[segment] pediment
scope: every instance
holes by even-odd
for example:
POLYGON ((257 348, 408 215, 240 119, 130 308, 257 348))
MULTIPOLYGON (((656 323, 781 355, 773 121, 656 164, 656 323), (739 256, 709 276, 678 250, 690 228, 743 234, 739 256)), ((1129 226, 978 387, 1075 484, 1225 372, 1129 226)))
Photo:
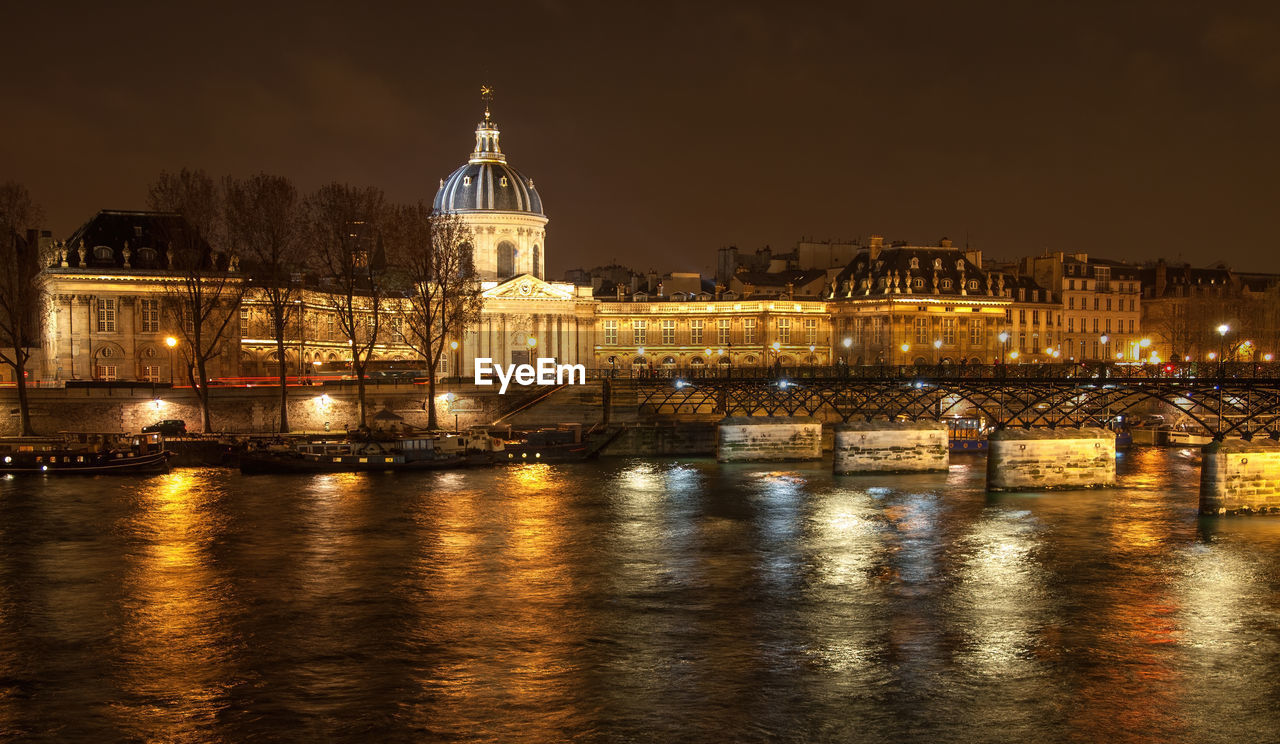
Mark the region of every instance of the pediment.
POLYGON ((484 299, 531 300, 569 300, 573 299, 572 285, 549 283, 530 274, 523 274, 501 282, 494 286, 483 291, 482 295, 484 299))

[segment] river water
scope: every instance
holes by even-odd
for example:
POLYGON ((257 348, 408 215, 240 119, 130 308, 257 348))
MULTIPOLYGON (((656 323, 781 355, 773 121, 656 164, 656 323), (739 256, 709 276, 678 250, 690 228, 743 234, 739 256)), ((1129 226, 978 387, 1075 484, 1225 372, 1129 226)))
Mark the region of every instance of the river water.
POLYGON ((1120 457, 1121 487, 1113 490, 986 495, 981 458, 956 458, 948 474, 835 478, 826 466, 742 466, 704 460, 621 460, 409 475, 242 476, 223 470, 193 468, 141 479, 7 479, 0 482, 0 737, 33 741, 1038 741, 1268 741, 1280 736, 1280 518, 1197 518, 1197 461, 1185 451, 1138 450, 1120 457))

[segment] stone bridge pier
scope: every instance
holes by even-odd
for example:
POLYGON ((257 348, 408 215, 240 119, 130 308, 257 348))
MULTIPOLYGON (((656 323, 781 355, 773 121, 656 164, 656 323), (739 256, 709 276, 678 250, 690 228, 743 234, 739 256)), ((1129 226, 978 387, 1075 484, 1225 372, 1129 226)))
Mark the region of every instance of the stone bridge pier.
POLYGON ((1116 480, 1114 431, 1103 428, 1063 429, 1001 429, 992 433, 988 440, 987 485, 989 491, 1067 489, 1114 486, 1116 480))

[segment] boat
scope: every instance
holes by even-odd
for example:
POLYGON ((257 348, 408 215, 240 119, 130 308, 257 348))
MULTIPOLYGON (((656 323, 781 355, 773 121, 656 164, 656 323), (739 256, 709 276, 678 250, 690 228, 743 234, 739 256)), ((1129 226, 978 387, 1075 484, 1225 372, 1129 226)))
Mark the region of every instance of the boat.
POLYGON ((379 435, 360 437, 326 437, 277 443, 248 449, 240 455, 240 471, 246 474, 417 471, 463 467, 469 465, 488 464, 494 461, 494 448, 501 449, 501 442, 494 443, 487 437, 447 434, 396 435, 379 435))
POLYGON ((950 417, 945 419, 948 429, 948 446, 950 452, 984 452, 988 449, 987 431, 981 418, 971 417, 950 417))
POLYGON ((508 431, 503 451, 497 454, 496 461, 514 464, 525 462, 572 462, 593 458, 621 432, 621 427, 611 431, 600 431, 594 426, 584 432, 581 424, 576 423, 524 432, 508 431))
POLYGON ((35 436, 1 438, 0 443, 0 474, 15 474, 137 475, 169 472, 168 460, 172 453, 165 449, 163 437, 160 433, 136 434, 64 433, 56 436, 39 437, 35 436))

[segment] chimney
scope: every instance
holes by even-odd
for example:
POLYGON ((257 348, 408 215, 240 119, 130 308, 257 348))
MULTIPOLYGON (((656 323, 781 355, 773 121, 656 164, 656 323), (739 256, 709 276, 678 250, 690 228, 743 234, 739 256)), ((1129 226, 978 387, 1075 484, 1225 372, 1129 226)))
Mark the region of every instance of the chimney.
POLYGON ((883 248, 883 235, 871 235, 869 241, 869 256, 871 260, 876 259, 883 248))
POLYGON ((953 245, 952 240, 946 237, 943 237, 940 242, 940 247, 947 249, 951 249, 953 245))

